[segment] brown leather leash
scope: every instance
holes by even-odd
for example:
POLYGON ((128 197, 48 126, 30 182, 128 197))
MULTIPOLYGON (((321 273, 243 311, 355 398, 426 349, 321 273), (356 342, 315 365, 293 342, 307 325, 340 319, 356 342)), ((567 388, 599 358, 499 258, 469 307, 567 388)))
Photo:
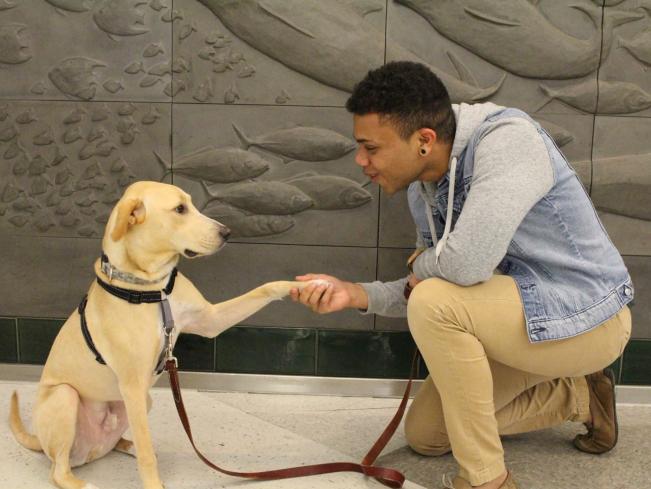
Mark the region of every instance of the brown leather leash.
POLYGON ((418 357, 418 349, 413 357, 410 377, 398 410, 391 421, 363 459, 360 464, 349 462, 334 462, 258 472, 237 472, 221 468, 210 461, 199 451, 194 442, 186 410, 182 398, 178 374, 176 358, 168 355, 165 368, 168 372, 176 408, 185 431, 196 454, 208 466, 224 474, 237 477, 265 480, 291 478, 338 472, 356 472, 373 477, 383 484, 390 487, 401 488, 405 479, 404 474, 394 469, 372 466, 376 459, 391 438, 398 426, 403 416, 409 397, 418 357))

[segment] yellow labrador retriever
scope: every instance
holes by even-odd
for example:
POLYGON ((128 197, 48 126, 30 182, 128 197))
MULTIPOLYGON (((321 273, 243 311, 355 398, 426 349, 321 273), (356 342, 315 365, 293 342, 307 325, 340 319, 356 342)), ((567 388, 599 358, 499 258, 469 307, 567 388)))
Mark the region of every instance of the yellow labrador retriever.
POLYGON ((102 242, 103 256, 95 264, 96 281, 91 285, 87 297, 65 323, 57 336, 43 370, 33 420, 35 435, 27 433, 20 418, 16 392, 12 397, 10 416, 11 429, 19 443, 32 450, 43 450, 52 462, 51 481, 62 489, 97 489, 93 485, 75 477, 70 469, 101 457, 113 449, 133 454, 134 444, 141 478, 145 489, 162 489, 146 415, 152 403, 147 391, 157 379, 166 350, 172 347, 179 333, 191 333, 212 338, 259 310, 271 301, 283 299, 293 287, 301 289, 311 282, 281 281, 267 283, 239 297, 218 304, 210 304, 185 276, 175 273, 180 255, 190 258, 213 254, 223 246, 230 232, 227 227, 203 215, 194 207, 188 194, 175 186, 154 182, 137 182, 130 186, 111 213, 102 242), (130 426, 134 442, 123 439, 122 435, 130 426))

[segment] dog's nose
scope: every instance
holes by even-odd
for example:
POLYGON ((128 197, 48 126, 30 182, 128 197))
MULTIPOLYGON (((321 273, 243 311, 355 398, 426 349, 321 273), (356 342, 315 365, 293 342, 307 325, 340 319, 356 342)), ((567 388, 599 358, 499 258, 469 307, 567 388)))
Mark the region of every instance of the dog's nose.
POLYGON ((229 236, 231 235, 231 231, 228 227, 224 226, 222 226, 219 231, 219 233, 221 237, 224 241, 228 240, 229 236))

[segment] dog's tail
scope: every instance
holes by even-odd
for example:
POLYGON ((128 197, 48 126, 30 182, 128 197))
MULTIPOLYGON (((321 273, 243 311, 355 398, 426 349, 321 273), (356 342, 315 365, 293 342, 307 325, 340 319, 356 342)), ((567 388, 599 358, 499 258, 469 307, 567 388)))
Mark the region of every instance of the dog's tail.
POLYGON ((38 451, 42 451, 41 445, 37 437, 27 432, 20 417, 19 409, 18 396, 16 391, 14 391, 11 398, 9 421, 11 431, 18 442, 25 447, 31 450, 38 451))

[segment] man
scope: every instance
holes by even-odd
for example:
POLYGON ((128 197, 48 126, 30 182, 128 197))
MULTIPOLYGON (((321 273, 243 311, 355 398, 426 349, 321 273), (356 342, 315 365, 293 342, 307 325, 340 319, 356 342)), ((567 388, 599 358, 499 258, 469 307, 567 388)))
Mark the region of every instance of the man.
POLYGON ((620 356, 629 338, 632 324, 627 304, 633 297, 632 282, 622 259, 608 237, 581 183, 548 134, 523 112, 488 103, 451 105, 445 86, 424 65, 396 61, 371 72, 355 88, 346 108, 354 114, 354 134, 359 146, 355 161, 389 195, 408 186, 409 207, 417 228, 417 252, 409 259, 410 276, 394 282, 349 283, 327 275, 308 274, 297 279, 325 278, 331 284, 292 292, 291 297, 321 314, 349 307, 380 315, 405 317, 430 373, 413 402, 405 422, 406 437, 413 450, 433 457, 451 451, 459 465, 459 475, 445 485, 455 489, 475 487, 512 489, 518 487, 505 467, 500 435, 532 431, 570 421, 585 423, 588 433, 575 437, 574 446, 587 453, 604 453, 617 443, 613 373, 602 370, 620 356))

